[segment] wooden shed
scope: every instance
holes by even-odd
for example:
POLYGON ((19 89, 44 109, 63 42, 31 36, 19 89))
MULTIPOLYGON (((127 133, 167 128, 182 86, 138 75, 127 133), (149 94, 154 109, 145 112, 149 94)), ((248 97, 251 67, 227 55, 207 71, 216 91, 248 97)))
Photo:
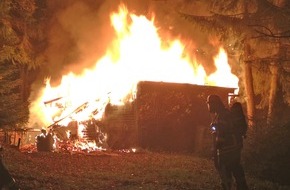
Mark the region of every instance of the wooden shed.
POLYGON ((173 83, 143 81, 138 83, 136 98, 133 102, 123 106, 109 106, 106 111, 104 123, 107 129, 108 137, 108 143, 110 147, 119 149, 124 148, 140 147, 152 150, 179 151, 188 151, 192 152, 197 151, 202 148, 202 145, 206 138, 211 120, 210 115, 207 109, 206 99, 209 94, 218 94, 222 99, 226 106, 228 103, 228 97, 229 93, 234 93, 235 88, 230 88, 173 83))

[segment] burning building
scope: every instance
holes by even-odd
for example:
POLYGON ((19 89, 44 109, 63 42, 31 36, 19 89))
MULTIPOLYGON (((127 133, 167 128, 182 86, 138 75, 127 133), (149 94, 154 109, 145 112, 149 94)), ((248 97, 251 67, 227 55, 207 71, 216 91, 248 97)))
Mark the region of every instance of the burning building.
POLYGON ((154 19, 149 20, 144 16, 129 13, 125 6, 121 5, 118 11, 110 14, 111 24, 115 32, 113 41, 109 43, 104 56, 97 60, 94 67, 82 69, 83 72, 76 74, 72 72, 63 75, 59 84, 52 86, 49 79, 39 95, 32 103, 31 110, 31 124, 36 123, 41 127, 54 132, 58 142, 73 142, 73 147, 86 147, 86 149, 106 149, 107 147, 119 149, 135 147, 140 147, 153 149, 180 150, 195 150, 201 140, 204 127, 210 123, 209 115, 206 110, 205 97, 211 93, 219 94, 226 102, 228 93, 233 93, 238 86, 238 79, 231 71, 225 50, 220 46, 218 55, 214 59, 217 70, 211 74, 207 74, 204 68, 189 53, 185 52, 185 47, 179 39, 169 39, 163 40, 154 24, 154 19))
MULTIPOLYGON (((134 100, 123 105, 113 105, 109 102, 106 106, 102 119, 98 120, 92 119, 81 121, 71 120, 66 127, 58 124, 59 120, 49 126, 53 134, 55 134, 60 141, 67 141, 76 142, 80 149, 92 150, 109 148, 112 149, 129 149, 135 147, 154 150, 181 151, 198 151, 203 147, 202 144, 207 141, 208 127, 211 121, 210 115, 207 109, 206 101, 206 97, 211 94, 218 94, 223 100, 226 106, 228 102, 228 95, 234 92, 235 88, 230 88, 187 84, 142 81, 138 83, 136 96, 134 100), (94 143, 91 147, 89 143, 94 143)), ((76 109, 72 114, 78 114, 82 109, 86 109, 85 103, 76 109)), ((39 140, 44 140, 40 135, 39 140)), ((72 148, 76 150, 79 148, 72 148)))

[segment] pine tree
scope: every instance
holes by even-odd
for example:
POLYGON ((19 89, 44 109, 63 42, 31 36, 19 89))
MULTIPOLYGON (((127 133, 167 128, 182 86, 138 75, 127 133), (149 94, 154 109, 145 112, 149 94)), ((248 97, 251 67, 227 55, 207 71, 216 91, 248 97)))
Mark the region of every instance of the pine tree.
POLYGON ((16 65, 10 63, 6 61, 7 62, 0 62, 0 77, 1 75, 0 84, 1 87, 0 92, 0 126, 3 127, 9 128, 14 127, 18 124, 23 124, 26 120, 27 122, 28 111, 28 107, 27 102, 23 102, 22 99, 21 95, 20 90, 21 83, 19 75, 20 75, 19 70, 16 65))
POLYGON ((2 0, 0 3, 0 69, 0 82, 1 86, 0 95, 0 127, 6 126, 11 127, 15 127, 25 123, 28 121, 29 113, 28 109, 29 103, 28 99, 30 91, 30 86, 33 80, 33 77, 36 70, 45 60, 42 54, 45 48, 45 37, 43 31, 43 26, 40 21, 44 16, 44 11, 35 5, 42 5, 41 1, 33 0, 26 0, 22 1, 12 0, 2 0))

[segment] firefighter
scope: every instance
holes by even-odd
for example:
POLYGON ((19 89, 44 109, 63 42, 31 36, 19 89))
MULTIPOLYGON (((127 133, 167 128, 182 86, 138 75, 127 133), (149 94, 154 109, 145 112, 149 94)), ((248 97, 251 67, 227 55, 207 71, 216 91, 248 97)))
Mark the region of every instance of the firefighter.
POLYGON ((214 164, 219 174, 221 181, 222 188, 225 190, 231 190, 233 187, 233 177, 235 180, 237 190, 249 190, 247 185, 243 168, 240 162, 241 160, 241 152, 242 148, 241 144, 237 140, 235 130, 231 120, 231 114, 229 110, 225 107, 221 100, 219 96, 215 95, 209 95, 207 99, 207 103, 209 112, 214 115, 213 120, 211 124, 211 128, 213 139, 213 154, 214 164))

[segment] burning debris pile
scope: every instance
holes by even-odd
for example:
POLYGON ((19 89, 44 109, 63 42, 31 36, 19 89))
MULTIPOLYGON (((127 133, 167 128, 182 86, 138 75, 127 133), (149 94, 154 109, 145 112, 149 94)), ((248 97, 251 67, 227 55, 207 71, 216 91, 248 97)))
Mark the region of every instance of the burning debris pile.
MULTIPOLYGON (((53 150, 62 151, 87 151, 87 152, 99 150, 106 150, 108 146, 106 143, 107 138, 105 133, 102 131, 101 126, 102 126, 101 122, 93 118, 85 120, 78 121, 72 118, 72 115, 76 114, 76 115, 83 111, 87 107, 88 103, 84 103, 68 115, 56 121, 51 125, 46 128, 41 130, 41 134, 36 137, 36 143, 38 151, 55 151, 53 150), (69 121, 67 125, 59 124, 62 120, 68 119, 69 121)), ((50 106, 54 106, 58 108, 58 113, 61 113, 64 107, 56 101, 61 98, 57 98, 52 101, 49 101, 50 106), (54 103, 54 105, 50 104, 54 103)), ((44 103, 47 104, 47 102, 44 103)))

